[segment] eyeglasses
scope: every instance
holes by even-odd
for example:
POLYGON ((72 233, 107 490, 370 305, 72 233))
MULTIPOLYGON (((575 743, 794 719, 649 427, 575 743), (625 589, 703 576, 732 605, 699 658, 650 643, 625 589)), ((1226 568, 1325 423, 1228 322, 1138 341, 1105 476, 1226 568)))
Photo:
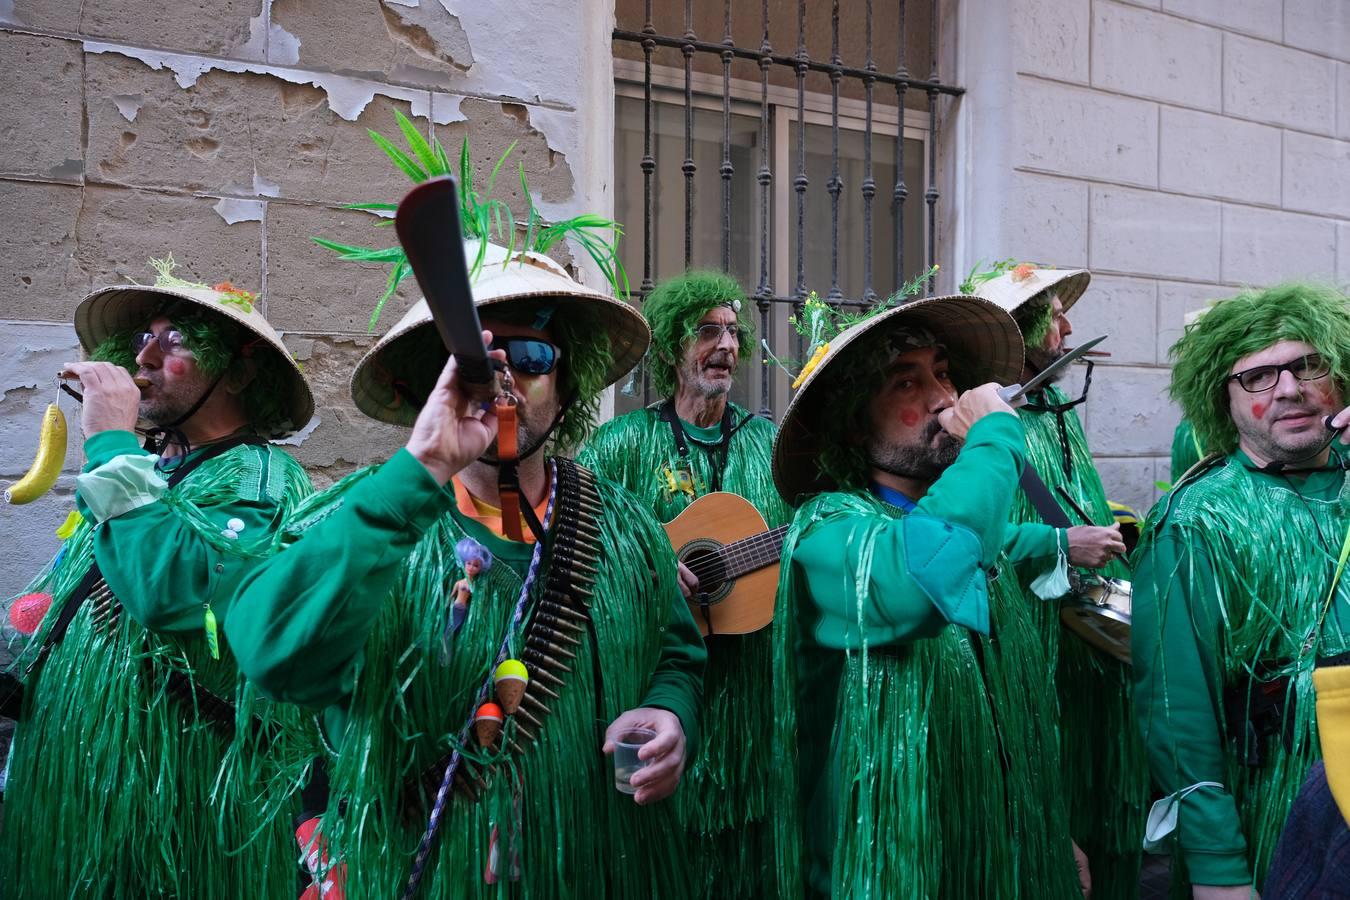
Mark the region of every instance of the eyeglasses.
POLYGON ((738 324, 734 323, 725 325, 717 323, 707 323, 697 326, 695 333, 699 342, 710 343, 718 341, 724 331, 735 341, 739 342, 740 336, 746 331, 738 324))
POLYGON ((174 329, 166 329, 157 335, 151 332, 141 332, 132 336, 131 347, 134 355, 138 355, 148 346, 152 343, 157 343, 160 350, 164 355, 171 355, 180 352, 188 352, 181 332, 174 329))
POLYGON ((1314 353, 1299 357, 1285 364, 1254 367, 1229 376, 1227 380, 1236 381, 1246 392, 1257 393, 1272 389, 1277 385, 1282 372, 1289 371, 1298 381, 1313 381, 1327 376, 1330 372, 1330 363, 1319 354, 1314 353))
POLYGON ((557 347, 546 341, 537 339, 516 337, 493 338, 491 350, 505 350, 509 366, 520 373, 535 376, 547 374, 553 371, 556 366, 559 351, 557 347))

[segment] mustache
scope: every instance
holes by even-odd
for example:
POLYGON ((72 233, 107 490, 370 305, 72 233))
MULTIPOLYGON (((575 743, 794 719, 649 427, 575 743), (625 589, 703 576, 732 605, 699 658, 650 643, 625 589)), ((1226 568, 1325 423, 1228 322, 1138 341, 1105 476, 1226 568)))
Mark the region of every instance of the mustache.
POLYGON ((716 351, 707 358, 704 363, 704 367, 715 365, 729 368, 732 366, 733 360, 731 353, 727 351, 716 351))
POLYGON ((925 425, 921 436, 923 443, 929 443, 940 434, 946 433, 935 416, 925 425))

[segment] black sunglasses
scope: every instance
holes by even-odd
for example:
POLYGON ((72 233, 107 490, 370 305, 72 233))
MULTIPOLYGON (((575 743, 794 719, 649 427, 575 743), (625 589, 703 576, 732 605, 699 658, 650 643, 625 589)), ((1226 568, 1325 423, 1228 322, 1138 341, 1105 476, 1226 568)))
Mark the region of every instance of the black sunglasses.
POLYGON ((491 350, 504 350, 510 367, 523 374, 535 376, 547 374, 553 371, 556 366, 559 352, 557 347, 546 341, 538 339, 518 337, 494 338, 491 344, 491 350))

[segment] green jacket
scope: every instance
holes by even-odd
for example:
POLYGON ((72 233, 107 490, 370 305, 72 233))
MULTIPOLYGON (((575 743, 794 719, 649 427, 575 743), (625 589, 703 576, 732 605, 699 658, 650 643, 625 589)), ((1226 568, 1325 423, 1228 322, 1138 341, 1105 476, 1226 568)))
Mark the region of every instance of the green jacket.
POLYGON ((1180 802, 1176 838, 1192 883, 1211 885, 1260 884, 1288 809, 1309 766, 1319 756, 1311 674, 1314 657, 1335 656, 1350 646, 1350 579, 1341 578, 1312 652, 1301 652, 1324 609, 1350 519, 1345 506, 1346 475, 1337 469, 1298 476, 1273 475, 1249 470, 1250 461, 1240 450, 1177 487, 1156 506, 1134 560, 1133 641, 1136 717, 1145 740, 1155 781, 1167 795, 1206 781, 1221 784, 1189 792, 1180 802), (1247 671, 1262 666, 1290 678, 1285 733, 1249 741, 1244 721, 1231 721, 1225 709, 1225 691, 1262 693, 1247 671), (1265 758, 1259 767, 1243 763, 1257 754, 1265 758))
MULTIPOLYGON (((414 456, 402 449, 384 465, 351 475, 299 512, 287 529, 285 548, 244 582, 236 602, 250 612, 232 619, 227 631, 245 672, 269 696, 323 709, 324 728, 337 751, 331 767, 334 800, 322 825, 332 848, 348 865, 348 897, 388 896, 402 886, 430 804, 407 802, 418 775, 443 768, 442 758, 453 748, 482 763, 486 753, 460 737, 487 679, 528 573, 533 546, 506 541, 458 511, 452 489, 439 487, 414 456), (494 564, 474 579, 467 617, 446 651, 442 649, 452 584, 464 575, 453 547, 470 536, 494 553, 494 564)), ((626 709, 651 705, 675 712, 685 728, 688 754, 697 752, 704 648, 675 583, 673 554, 652 520, 622 488, 597 478, 605 513, 600 523, 604 551, 590 607, 593 626, 578 646, 536 747, 518 761, 526 786, 516 801, 526 894, 558 897, 592 877, 620 894, 634 889, 627 879, 658 878, 658 895, 678 897, 687 874, 675 862, 684 851, 668 821, 670 803, 640 808, 614 790, 609 760, 600 753, 600 738, 607 723, 626 709)), ((479 802, 457 795, 450 802, 422 895, 428 898, 492 895, 482 878, 492 828, 508 828, 513 780, 493 775, 479 802)), ((545 553, 535 585, 545 577, 549 561, 545 553)))
POLYGON ((1000 556, 1012 496, 1023 461, 1023 428, 1016 416, 993 413, 972 426, 960 455, 908 514, 865 493, 822 494, 799 509, 788 537, 789 560, 779 601, 796 610, 797 738, 811 887, 834 896, 1010 896, 1035 889, 1042 896, 1069 897, 1074 890, 1068 837, 1058 782, 1058 756, 1048 714, 1054 699, 1044 688, 1045 662, 1019 593, 1000 588, 1010 574, 1000 556))
POLYGON ((85 600, 64 636, 26 686, 24 718, 16 732, 6 796, 0 877, 15 897, 278 896, 293 890, 296 881, 292 794, 317 743, 298 712, 267 703, 241 677, 219 626, 232 618, 234 586, 271 546, 274 530, 311 486, 301 467, 276 446, 239 446, 207 459, 172 489, 166 483, 173 470, 207 451, 159 463, 126 430, 92 434, 84 445, 88 460, 77 482, 76 503, 83 519, 50 566, 29 587, 55 598, 40 631, 18 662, 20 672, 95 559, 116 602, 85 600), (235 730, 229 735, 179 696, 168 696, 170 671, 235 706, 235 730), (208 606, 218 624, 219 660, 209 653, 205 623, 208 606))

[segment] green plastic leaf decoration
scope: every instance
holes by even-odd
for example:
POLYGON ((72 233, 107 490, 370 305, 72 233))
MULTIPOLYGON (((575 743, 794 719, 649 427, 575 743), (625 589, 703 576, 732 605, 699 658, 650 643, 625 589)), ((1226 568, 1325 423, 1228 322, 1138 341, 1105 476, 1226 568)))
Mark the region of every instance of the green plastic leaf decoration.
POLYGON ((427 173, 416 164, 406 153, 395 146, 386 138, 373 130, 368 129, 368 134, 374 143, 415 183, 419 183, 427 179, 427 173))
MULTIPOLYGON (((525 178, 523 162, 518 166, 522 193, 529 205, 525 222, 519 224, 508 202, 491 196, 502 168, 517 148, 514 141, 496 160, 481 191, 476 188, 474 166, 467 138, 462 142, 456 166, 452 164, 439 140, 426 138, 411 119, 395 110, 400 134, 408 150, 400 149, 392 140, 372 130, 367 131, 373 143, 415 184, 432 177, 458 173, 459 183, 461 230, 467 240, 478 239, 478 247, 469 260, 470 280, 478 278, 486 261, 487 243, 493 240, 506 246, 508 259, 519 259, 522 251, 546 253, 564 239, 576 242, 593 261, 617 294, 627 295, 632 290, 616 246, 623 233, 620 224, 600 215, 586 214, 549 224, 538 211, 525 178)), ((378 248, 353 246, 317 237, 313 241, 347 261, 390 265, 385 288, 370 317, 369 329, 373 332, 385 305, 411 270, 401 246, 378 248)), ((397 210, 397 203, 376 201, 346 204, 343 208, 371 212, 391 212, 397 210)), ((374 227, 389 227, 393 220, 381 217, 374 227)))

